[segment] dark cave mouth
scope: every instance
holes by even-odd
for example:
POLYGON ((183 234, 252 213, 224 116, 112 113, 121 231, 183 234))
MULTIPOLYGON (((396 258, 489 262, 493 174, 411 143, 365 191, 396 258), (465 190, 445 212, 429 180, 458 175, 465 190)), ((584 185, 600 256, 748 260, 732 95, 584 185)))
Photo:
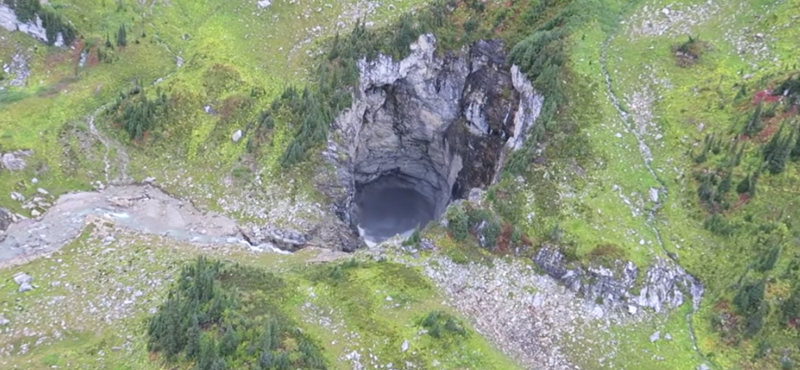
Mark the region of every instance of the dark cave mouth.
MULTIPOLYGON (((356 189, 355 204, 359 234, 369 244, 377 244, 397 235, 410 236, 415 229, 421 229, 438 216, 436 204, 442 199, 435 199, 445 194, 423 194, 418 183, 422 181, 399 174, 383 175, 372 181, 357 185, 356 189)), ((449 199, 449 190, 446 195, 449 199)))

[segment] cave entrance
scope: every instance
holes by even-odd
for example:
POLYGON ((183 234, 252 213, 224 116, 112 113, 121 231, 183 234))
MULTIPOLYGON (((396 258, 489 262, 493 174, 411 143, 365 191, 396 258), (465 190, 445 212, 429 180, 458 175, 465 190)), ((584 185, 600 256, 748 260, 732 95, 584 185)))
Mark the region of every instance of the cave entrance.
POLYGON ((338 134, 343 143, 347 143, 349 172, 356 191, 347 197, 347 222, 356 227, 367 244, 374 245, 399 234, 406 235, 440 217, 452 200, 466 197, 471 189, 491 184, 500 166, 506 144, 515 131, 516 116, 521 98, 505 60, 503 44, 498 41, 480 41, 471 46, 468 52, 448 52, 442 60, 433 54, 434 38, 425 35, 412 49, 412 55, 400 63, 384 59, 359 64, 360 80, 351 108, 337 120, 338 134))
POLYGON ((420 192, 411 179, 397 174, 389 174, 367 183, 359 185, 357 189, 355 203, 358 216, 358 228, 361 235, 368 244, 377 244, 396 235, 410 236, 415 229, 423 227, 436 218, 436 200, 420 192))

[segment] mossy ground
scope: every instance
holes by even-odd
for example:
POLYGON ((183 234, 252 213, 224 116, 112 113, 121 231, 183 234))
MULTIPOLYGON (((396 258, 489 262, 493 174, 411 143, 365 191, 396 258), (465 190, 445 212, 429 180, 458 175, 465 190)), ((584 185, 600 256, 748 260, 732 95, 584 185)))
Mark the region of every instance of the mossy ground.
MULTIPOLYGON (((732 282, 739 279, 754 256, 749 240, 739 242, 715 235, 702 227, 707 215, 698 204, 693 151, 708 132, 727 132, 747 113, 741 104, 733 104, 737 83, 765 79, 763 86, 780 74, 797 70, 800 30, 797 26, 798 0, 736 2, 587 0, 582 3, 590 16, 570 37, 570 104, 558 121, 571 123, 570 129, 548 136, 543 163, 534 163, 521 189, 514 179, 504 179, 496 211, 540 243, 551 238, 553 229, 563 230, 559 243, 570 245, 577 260, 585 261, 598 246, 613 244, 641 268, 668 252, 708 287, 700 311, 692 317, 700 352, 720 368, 777 368, 781 349, 793 346, 797 334, 775 326, 767 326, 759 337, 731 346, 709 324, 717 301, 733 296, 732 282), (691 35, 709 46, 694 64, 682 66, 673 51, 691 35), (641 127, 623 122, 611 102, 600 60, 605 48, 611 90, 634 123, 651 121, 655 125, 641 127), (655 220, 648 222, 652 190, 662 185, 666 185, 655 220), (758 340, 770 341, 773 355, 750 362, 758 340), (646 167, 634 129, 652 152, 655 177, 646 167), (754 46, 758 34, 766 35, 769 57, 754 46), (663 249, 653 228, 660 230, 663 249)), ((220 181, 220 174, 231 172, 245 180, 262 172, 271 183, 288 182, 311 171, 302 167, 289 174, 279 174, 279 158, 291 138, 288 124, 277 124, 257 163, 248 162, 244 142, 232 143, 229 135, 242 128, 287 85, 303 85, 319 41, 337 29, 338 15, 350 14, 356 1, 293 3, 281 0, 261 11, 252 3, 218 1, 122 2, 80 0, 53 3, 86 36, 83 45, 99 45, 123 23, 130 27, 128 47, 114 49, 114 63, 90 63, 78 69, 80 51, 47 48, 18 33, 0 32, 0 59, 21 51, 30 55, 31 74, 25 87, 4 92, 24 99, 0 100, 0 149, 34 149, 27 170, 0 175, 0 206, 21 209, 4 194, 15 190, 29 196, 42 186, 54 194, 91 188, 90 181, 104 180, 104 146, 91 140, 86 118, 138 81, 151 92, 154 84, 173 96, 182 96, 184 109, 142 141, 127 146, 131 176, 180 179, 167 184, 176 194, 194 197, 211 209, 221 208, 213 201, 231 188, 220 181), (249 103, 248 111, 229 117, 205 114, 203 106, 219 107, 241 101, 249 103), (28 182, 34 176, 41 181, 36 187, 28 182), (177 56, 185 61, 178 69, 177 56)), ((297 286, 298 299, 290 304, 300 317, 314 316, 300 304, 308 301, 347 328, 338 333, 309 323, 307 329, 324 340, 331 363, 342 361, 338 354, 351 342, 345 331, 358 333, 364 344, 378 340, 373 350, 381 360, 405 360, 398 344, 411 337, 411 349, 428 354, 444 351, 424 336, 416 335, 415 320, 433 309, 444 309, 431 286, 419 281, 419 273, 387 263, 370 262, 342 273, 342 281, 329 278, 331 266, 304 267, 303 258, 228 254, 224 256, 286 273, 297 286), (400 274, 404 279, 388 278, 387 273, 400 274)), ((147 368, 161 366, 147 360, 139 328, 146 314, 143 306, 135 314, 112 325, 90 320, 85 330, 65 335, 65 339, 7 359, 9 366, 36 368, 102 361, 110 368, 147 368), (125 344, 124 331, 132 333, 133 352, 100 350, 125 344)), ((689 308, 685 306, 651 323, 620 329, 617 356, 604 364, 586 363, 584 368, 692 368, 704 360, 692 349, 685 317, 689 308), (649 336, 658 330, 674 339, 650 343, 649 336)), ((780 175, 762 178, 758 196, 728 217, 743 223, 746 215, 770 219, 781 213, 797 218, 797 163, 780 175)), ((158 264, 139 266, 148 273, 163 272, 166 281, 181 262, 202 251, 155 239, 152 243, 169 247, 148 248, 146 242, 133 242, 132 251, 150 250, 158 264)), ((483 361, 481 368, 512 367, 475 334, 456 355, 436 360, 455 368, 483 361)), ((476 247, 463 249, 434 227, 432 235, 454 260, 491 262, 491 257, 476 247)), ((18 296, 10 283, 4 283, 4 308, 33 307, 59 290, 44 287, 27 296, 18 296)), ((96 296, 106 288, 84 274, 101 274, 97 268, 79 271, 77 261, 65 270, 65 282, 73 276, 96 296)), ((380 22, 392 18, 422 1, 404 0, 381 7, 369 20, 380 22)), ((23 269, 41 277, 56 264, 51 257, 28 264, 23 269)), ((126 137, 113 123, 98 117, 97 126, 121 141, 126 137)), ((771 287, 767 299, 780 303, 789 289, 784 282, 771 287)), ((775 270, 785 270, 797 248, 782 254, 775 270)), ((759 161, 756 146, 748 148, 748 165, 759 161)), ((64 261, 78 258, 73 245, 62 252, 64 261)), ((496 32, 512 43, 520 38, 507 29, 496 32)), ((298 183, 291 192, 313 193, 306 183, 298 183)), ((164 284, 153 291, 150 307, 164 291, 164 284)), ((2 281, 8 281, 14 269, 3 271, 2 281)), ((103 252, 96 246, 84 245, 84 251, 103 252)), ((493 8, 485 20, 502 12, 493 8)), ((348 31, 355 17, 344 20, 348 31)), ((109 154, 112 161, 119 155, 112 149, 109 154)))
MULTIPOLYGON (((571 61, 574 88, 568 117, 561 118, 577 124, 576 138, 555 138, 544 153, 547 163, 536 167, 526 179, 531 189, 527 206, 518 206, 517 216, 533 215, 528 232, 543 239, 555 224, 564 230, 563 243, 574 245, 579 258, 591 252, 597 245, 609 242, 624 248, 628 257, 643 268, 655 257, 674 252, 680 264, 707 286, 701 311, 692 317, 700 352, 720 368, 778 368, 781 355, 775 352, 761 359, 752 357, 758 341, 768 341, 774 350, 790 346, 796 335, 774 325, 767 325, 760 335, 736 345, 724 344, 710 323, 718 299, 735 295, 737 282, 758 255, 748 241, 716 236, 702 227, 708 215, 700 206, 693 176, 695 149, 709 132, 736 132, 751 109, 733 101, 740 84, 767 87, 758 80, 773 81, 800 67, 794 48, 800 35, 791 15, 800 5, 797 1, 775 2, 764 1, 715 3, 686 1, 678 3, 657 1, 609 2, 599 16, 573 33, 571 61), (708 47, 693 65, 685 66, 674 56, 674 48, 691 37, 699 37, 708 47), (612 90, 631 119, 625 123, 610 101, 600 60, 608 41, 607 63, 612 90), (658 179, 666 185, 667 194, 659 194, 662 205, 652 223, 647 222, 647 214, 654 204, 649 195, 650 189, 660 187, 658 179), (634 130, 638 131, 652 153, 653 176, 646 167, 634 130), (663 251, 652 228, 657 226, 663 240, 663 251), (646 30, 653 25, 668 24, 661 32, 646 30), (761 39, 769 40, 755 49, 746 46, 761 39), (541 189, 555 200, 540 200, 541 189), (753 52, 763 45, 769 49, 753 52), (749 50, 741 54, 737 47, 749 50), (653 125, 638 126, 643 121, 653 125)), ((686 308, 674 312, 662 325, 642 327, 630 333, 633 345, 616 365, 651 362, 648 368, 690 368, 705 360, 693 352, 684 317, 686 308), (673 340, 650 345, 649 334, 671 327, 673 340)), ((777 220, 784 211, 784 217, 794 219, 797 167, 793 163, 781 176, 768 176, 756 197, 739 209, 727 213, 732 220, 740 220, 746 214, 755 219, 777 220)), ((779 274, 794 257, 796 248, 785 250, 774 270, 779 274)), ((744 161, 752 167, 760 163, 760 151, 750 145, 744 161)), ((767 298, 776 305, 789 293, 782 292, 767 298)), ((748 169, 743 165, 737 177, 744 177, 748 169)))
MULTIPOLYGON (((171 96, 181 96, 180 111, 167 122, 162 122, 148 138, 130 147, 130 173, 136 180, 154 175, 160 178, 184 176, 210 185, 215 193, 223 192, 216 175, 240 167, 246 175, 254 165, 277 177, 278 160, 289 140, 290 122, 275 128, 268 148, 258 164, 238 162, 246 152, 245 141, 234 143, 229 139, 235 130, 242 129, 288 85, 302 85, 323 40, 338 32, 348 32, 359 16, 378 24, 397 16, 420 1, 400 0, 372 9, 357 1, 328 2, 319 0, 307 2, 274 1, 267 9, 259 9, 256 2, 192 1, 149 2, 80 0, 52 4, 79 29, 84 38, 71 50, 46 47, 21 34, 0 30, 0 60, 8 61, 17 52, 29 55, 30 76, 23 88, 11 88, 3 94, 18 94, 26 99, 0 104, 0 149, 34 149, 27 170, 0 177, 0 189, 15 189, 17 183, 36 177, 42 186, 56 195, 71 190, 86 190, 96 179, 105 182, 102 160, 75 164, 82 158, 72 158, 57 135, 65 125, 82 125, 96 111, 138 83, 153 93, 158 86, 171 96), (96 53, 110 35, 111 44, 115 44, 114 33, 123 24, 129 29, 127 46, 111 48, 113 63, 98 62, 96 53), (248 102, 247 109, 231 117, 221 117, 223 105, 236 103, 238 99, 248 102), (90 51, 85 67, 78 67, 82 48, 90 51), (209 105, 221 115, 206 114, 203 107, 209 105), (178 68, 178 57, 186 63, 178 68), (69 171, 78 166, 82 171, 69 171)), ((96 125, 108 133, 121 132, 114 124, 98 114, 96 125)), ((196 193, 188 187, 177 184, 171 190, 182 195, 196 193)), ((4 196, 0 205, 16 209, 17 205, 4 196)), ((22 187, 20 193, 36 191, 22 187)), ((218 207, 212 201, 207 206, 218 207)))
POLYGON ((285 283, 279 287, 252 286, 245 280, 227 283, 254 295, 259 289, 284 289, 280 296, 291 298, 273 303, 292 316, 303 330, 322 345, 329 368, 342 369, 355 366, 346 356, 354 351, 361 354, 360 362, 369 366, 412 363, 427 369, 438 363, 439 368, 511 369, 516 367, 485 339, 471 329, 466 320, 460 319, 467 331, 466 337, 436 339, 422 332, 421 320, 433 310, 458 315, 444 304, 435 289, 417 269, 384 260, 344 260, 328 264, 307 263, 317 254, 311 250, 292 255, 257 254, 238 248, 203 248, 171 242, 163 239, 120 234, 112 241, 90 227, 77 241, 50 256, 2 272, 0 313, 12 322, 5 328, 0 347, 5 353, 0 363, 6 369, 45 369, 54 365, 69 368, 154 369, 167 365, 147 351, 146 321, 158 306, 183 265, 200 255, 277 273, 285 283), (19 294, 11 275, 22 270, 34 277, 35 290, 19 294), (401 349, 407 340, 408 350, 401 349))

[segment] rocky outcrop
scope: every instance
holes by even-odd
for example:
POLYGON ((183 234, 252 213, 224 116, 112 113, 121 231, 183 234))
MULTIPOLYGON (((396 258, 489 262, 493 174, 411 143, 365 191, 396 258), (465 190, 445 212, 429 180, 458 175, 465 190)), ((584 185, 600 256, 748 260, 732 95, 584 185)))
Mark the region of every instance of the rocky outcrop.
POLYGON ((308 236, 296 230, 289 229, 283 230, 272 227, 259 228, 257 227, 251 227, 253 228, 241 230, 242 234, 251 245, 256 245, 269 244, 280 249, 288 251, 295 251, 306 245, 308 241, 308 236))
POLYGON ((634 315, 641 308, 648 308, 657 312, 678 307, 684 303, 685 295, 689 295, 696 308, 704 291, 699 282, 671 260, 656 258, 643 276, 639 279, 640 270, 631 262, 617 261, 617 265, 613 269, 596 266, 592 267, 572 266, 555 246, 545 246, 540 249, 532 260, 549 275, 558 280, 571 290, 582 295, 587 299, 614 308, 625 308, 634 315))
POLYGON ((5 235, 5 231, 6 231, 13 221, 11 213, 4 209, 0 207, 0 241, 4 240, 5 235))
POLYGON ((391 177, 395 185, 413 189, 428 200, 436 217, 442 213, 453 198, 464 198, 471 188, 487 186, 491 183, 502 159, 503 147, 518 148, 526 130, 534 124, 542 99, 516 68, 507 67, 502 43, 498 41, 481 41, 459 51, 436 54, 436 39, 431 35, 422 35, 411 47, 411 54, 399 62, 381 54, 376 59, 359 61, 360 79, 354 94, 354 104, 336 119, 328 147, 322 154, 331 168, 316 181, 319 189, 332 200, 333 210, 343 221, 352 225, 358 222, 354 206, 359 190, 384 177, 391 177))
POLYGON ((17 171, 24 170, 26 166, 25 157, 32 155, 32 151, 28 150, 17 150, 19 151, 11 152, 0 155, 0 163, 2 166, 2 168, 13 171, 17 171))
POLYGON ((544 101, 544 97, 535 91, 531 83, 516 65, 511 67, 511 75, 514 88, 518 91, 520 96, 518 109, 514 117, 514 129, 512 137, 509 139, 507 144, 511 149, 516 150, 520 149, 527 139, 527 134, 533 126, 541 112, 544 101))
MULTIPOLYGON (((41 18, 37 15, 34 21, 20 22, 15 14, 13 9, 4 4, 0 3, 0 26, 10 31, 19 31, 27 34, 43 42, 47 42, 48 40, 45 28, 43 26, 41 18)), ((55 46, 63 46, 63 36, 59 33, 57 36, 57 41, 55 42, 55 46)))

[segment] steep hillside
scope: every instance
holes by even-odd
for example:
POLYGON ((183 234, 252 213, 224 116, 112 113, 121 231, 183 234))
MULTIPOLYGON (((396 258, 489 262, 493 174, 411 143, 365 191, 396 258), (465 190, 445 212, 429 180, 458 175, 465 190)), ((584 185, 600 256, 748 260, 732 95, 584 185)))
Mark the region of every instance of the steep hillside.
POLYGON ((255 1, 4 0, 0 5, 0 295, 0 364, 3 368, 354 369, 793 369, 800 360, 799 189, 800 145, 800 1, 525 0, 255 1))

